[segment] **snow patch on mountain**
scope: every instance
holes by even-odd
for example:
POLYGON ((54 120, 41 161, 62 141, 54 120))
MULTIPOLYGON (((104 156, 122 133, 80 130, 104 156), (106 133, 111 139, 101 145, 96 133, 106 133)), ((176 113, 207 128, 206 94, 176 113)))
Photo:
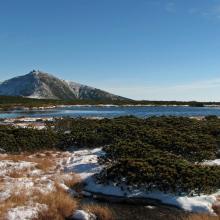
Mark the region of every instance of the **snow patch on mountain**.
POLYGON ((19 96, 31 98, 46 99, 73 99, 102 100, 124 100, 125 98, 103 91, 95 88, 78 83, 70 81, 66 81, 58 78, 50 74, 41 71, 37 71, 33 70, 32 72, 23 76, 15 77, 11 79, 5 81, 0 84, 0 95, 15 96, 19 96))

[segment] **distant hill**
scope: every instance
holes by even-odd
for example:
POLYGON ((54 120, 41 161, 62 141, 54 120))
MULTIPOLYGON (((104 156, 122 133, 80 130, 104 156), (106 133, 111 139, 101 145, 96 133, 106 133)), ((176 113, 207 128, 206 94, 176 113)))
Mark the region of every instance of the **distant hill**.
POLYGON ((58 78, 50 74, 39 71, 34 70, 29 73, 25 75, 16 77, 10 79, 0 83, 0 95, 9 96, 18 96, 31 98, 44 99, 73 100, 104 100, 117 101, 129 100, 129 99, 109 93, 105 91, 85 85, 70 81, 66 81, 58 78))

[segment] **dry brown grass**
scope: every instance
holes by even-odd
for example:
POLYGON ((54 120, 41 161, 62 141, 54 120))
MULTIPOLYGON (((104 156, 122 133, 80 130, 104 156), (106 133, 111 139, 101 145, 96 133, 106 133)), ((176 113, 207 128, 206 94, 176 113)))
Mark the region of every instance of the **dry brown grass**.
POLYGON ((31 195, 27 195, 27 193, 26 189, 18 189, 14 190, 10 197, 1 204, 0 205, 0 220, 5 218, 5 216, 9 209, 20 206, 24 206, 30 199, 34 202, 47 205, 48 209, 42 209, 39 213, 39 215, 37 219, 42 220, 63 220, 73 214, 73 213, 77 207, 77 202, 66 192, 61 188, 60 187, 56 187, 56 191, 51 192, 47 194, 43 194, 38 190, 32 190, 31 195))
POLYGON ((0 154, 0 159, 3 160, 10 160, 14 162, 25 161, 26 161, 26 160, 30 154, 31 153, 24 153, 20 154, 12 154, 8 155, 10 154, 4 155, 5 154, 0 154))
POLYGON ((115 219, 112 212, 109 208, 105 206, 95 205, 85 205, 84 207, 83 205, 83 210, 84 210, 91 213, 95 214, 97 216, 97 220, 113 220, 115 219))
MULTIPOLYGON (((25 177, 29 177, 35 185, 38 185, 39 181, 38 177, 43 175, 48 174, 53 181, 54 181, 55 191, 45 194, 40 191, 39 188, 35 187, 32 190, 24 188, 25 190, 17 189, 18 194, 16 193, 16 189, 12 192, 10 197, 1 204, 0 205, 0 220, 3 219, 8 210, 15 207, 27 205, 30 202, 43 204, 47 205, 48 209, 41 210, 37 219, 44 220, 44 219, 51 220, 63 220, 73 214, 74 210, 77 208, 77 204, 76 200, 71 197, 59 184, 63 182, 69 187, 73 187, 79 184, 80 178, 76 175, 72 173, 68 174, 61 174, 60 170, 57 170, 61 167, 56 167, 56 164, 54 160, 56 160, 56 151, 52 152, 40 152, 36 154, 23 153, 18 155, 6 155, 0 154, 0 159, 5 160, 9 160, 15 162, 19 162, 23 161, 30 162, 34 163, 33 166, 19 170, 10 168, 10 171, 6 175, 14 178, 25 177), (38 176, 32 176, 30 171, 36 168, 44 171, 38 176)), ((0 188, 4 190, 5 183, 2 177, 2 181, 0 180, 1 187, 0 188)), ((39 184, 43 184, 41 180, 39 184)), ((62 154, 58 152, 60 155, 62 154)))
POLYGON ((50 151, 46 151, 45 154, 47 157, 53 157, 53 153, 50 151))
POLYGON ((193 214, 189 216, 182 219, 183 220, 220 220, 220 217, 218 216, 212 216, 204 214, 193 214))
POLYGON ((220 216, 220 196, 218 196, 216 197, 217 201, 212 205, 212 208, 216 214, 220 216))
POLYGON ((28 172, 28 169, 24 168, 25 169, 17 170, 15 169, 7 172, 6 175, 12 178, 21 178, 26 176, 28 172))
POLYGON ((219 205, 215 205, 215 203, 212 207, 214 211, 217 215, 220 215, 220 206, 219 205))
POLYGON ((5 219, 5 216, 8 210, 15 207, 23 205, 28 201, 28 196, 25 190, 26 189, 17 188, 15 189, 14 189, 9 198, 4 201, 4 202, 0 204, 0 219, 5 219))
POLYGON ((57 190, 52 192, 48 194, 40 194, 37 199, 37 202, 42 204, 46 204, 48 208, 47 210, 43 210, 39 213, 38 220, 63 220, 71 216, 76 209, 77 207, 77 202, 66 192, 62 189, 58 187, 57 186, 57 190))
POLYGON ((74 187, 80 183, 80 177, 77 175, 73 173, 68 173, 68 178, 64 179, 64 183, 67 187, 72 188, 74 187))
POLYGON ((14 162, 18 162, 23 161, 37 163, 36 168, 40 169, 44 171, 48 171, 49 170, 55 166, 53 153, 56 153, 52 151, 47 151, 45 152, 43 151, 35 154, 25 153, 27 152, 20 154, 14 154, 8 155, 0 154, 0 159, 3 160, 10 160, 14 162))
POLYGON ((1 192, 5 189, 5 185, 4 182, 0 182, 0 192, 1 192))
POLYGON ((47 158, 46 156, 44 157, 38 158, 40 157, 30 157, 27 155, 23 155, 24 154, 20 155, 9 155, 4 157, 0 157, 1 160, 10 160, 14 162, 18 162, 22 161, 36 163, 36 168, 39 169, 44 170, 42 171, 47 171, 51 169, 54 165, 54 161, 52 161, 52 158, 47 158))
POLYGON ((64 179, 64 184, 68 187, 75 190, 78 193, 82 192, 84 185, 84 184, 81 180, 79 176, 73 173, 68 173, 68 176, 70 176, 66 179, 64 179))
POLYGON ((44 159, 37 158, 33 158, 32 157, 31 162, 33 162, 37 163, 36 168, 40 169, 44 171, 49 171, 54 165, 54 161, 53 161, 50 159, 46 159, 42 158, 44 159))

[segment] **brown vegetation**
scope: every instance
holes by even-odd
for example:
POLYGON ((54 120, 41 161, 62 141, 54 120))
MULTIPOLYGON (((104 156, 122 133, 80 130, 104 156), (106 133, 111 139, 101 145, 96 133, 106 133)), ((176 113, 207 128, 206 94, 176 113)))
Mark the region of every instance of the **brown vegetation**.
POLYGON ((67 187, 72 188, 79 184, 80 182, 80 177, 77 175, 73 173, 68 173, 68 178, 66 178, 64 179, 64 183, 67 187))
POLYGON ((26 161, 26 160, 30 154, 26 153, 21 153, 23 154, 0 154, 0 159, 3 160, 10 160, 14 162, 25 161, 26 161))
POLYGON ((17 188, 12 192, 10 197, 3 202, 5 203, 0 204, 0 220, 5 218, 5 216, 9 209, 20 206, 24 206, 27 205, 31 200, 34 204, 38 203, 40 204, 44 204, 48 207, 46 209, 42 209, 39 211, 39 215, 37 219, 46 220, 63 220, 73 214, 74 211, 77 207, 77 203, 63 188, 59 187, 59 184, 55 184, 56 188, 57 189, 53 191, 45 194, 36 189, 28 192, 27 194, 27 189, 24 188, 22 189, 17 188))
POLYGON ((205 214, 193 214, 187 217, 183 218, 183 220, 220 220, 220 217, 218 216, 212 216, 205 214))
MULTIPOLYGON (((78 185, 80 181, 79 177, 73 173, 63 174, 61 169, 56 169, 56 152, 48 152, 47 151, 34 154, 23 153, 17 155, 13 154, 13 155, 0 154, 0 160, 6 160, 11 161, 17 163, 22 162, 32 162, 34 165, 27 168, 19 169, 14 168, 9 164, 8 170, 5 175, 14 178, 24 178, 28 177, 35 185, 31 188, 27 188, 23 187, 17 188, 10 192, 10 197, 4 201, 0 205, 0 219, 6 219, 6 215, 9 209, 21 206, 28 206, 31 204, 34 206, 39 203, 40 204, 44 204, 48 207, 46 208, 39 209, 40 213, 37 219, 58 220, 63 220, 73 214, 73 213, 77 206, 76 200, 72 198, 64 188, 62 188, 62 183, 69 187, 74 187, 74 185, 78 185), (43 193, 40 188, 43 183, 44 186, 43 180, 41 180, 42 175, 44 175, 47 174, 48 178, 44 184, 48 184, 48 181, 52 181, 54 185, 54 190, 48 193, 43 193), (32 176, 32 169, 38 169, 43 170, 39 174, 32 176)), ((6 185, 9 184, 4 178, 0 178, 1 183, 0 188, 1 190, 5 190, 6 185)), ((10 179, 10 185, 14 183, 14 179, 10 179)))
POLYGON ((66 218, 71 216, 76 209, 77 207, 77 202, 66 192, 60 188, 57 188, 57 190, 52 192, 48 194, 40 194, 40 196, 38 196, 37 202, 41 204, 46 204, 48 208, 49 209, 43 210, 39 213, 37 220, 63 220, 66 218))
POLYGON ((92 213, 96 215, 98 220, 114 220, 114 217, 112 212, 107 206, 91 205, 85 205, 84 207, 83 205, 83 210, 87 211, 88 212, 92 213))
POLYGON ((38 158, 31 159, 31 162, 33 162, 37 163, 36 168, 40 169, 46 172, 47 171, 51 169, 54 165, 54 163, 51 159, 41 158, 43 159, 39 158, 38 158))
POLYGON ((220 196, 218 196, 216 197, 217 201, 212 205, 212 208, 216 214, 220 216, 220 196))
POLYGON ((26 189, 16 188, 15 188, 11 194, 9 198, 8 198, 2 203, 0 203, 0 220, 6 219, 5 218, 5 216, 8 210, 15 207, 23 205, 28 201, 28 196, 26 191, 24 190, 26 189))
POLYGON ((0 159, 5 160, 10 160, 14 162, 18 162, 23 161, 35 163, 37 164, 36 167, 36 168, 40 169, 44 171, 47 171, 54 166, 54 162, 51 157, 49 158, 42 154, 42 155, 38 153, 39 154, 31 155, 27 153, 22 153, 22 154, 4 155, 0 155, 0 159))
POLYGON ((22 169, 20 170, 14 170, 8 171, 6 175, 12 178, 20 178, 25 176, 27 172, 27 169, 22 169))

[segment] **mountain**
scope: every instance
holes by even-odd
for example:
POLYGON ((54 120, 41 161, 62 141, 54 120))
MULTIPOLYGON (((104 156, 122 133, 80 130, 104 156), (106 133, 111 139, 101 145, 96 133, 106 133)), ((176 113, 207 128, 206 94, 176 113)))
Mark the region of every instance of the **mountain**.
POLYGON ((109 93, 99 89, 77 83, 69 81, 62 80, 50 74, 39 71, 34 70, 29 73, 25 75, 16 77, 5 81, 0 84, 0 95, 11 96, 19 96, 32 98, 45 99, 70 99, 91 100, 128 100, 126 98, 109 93))

